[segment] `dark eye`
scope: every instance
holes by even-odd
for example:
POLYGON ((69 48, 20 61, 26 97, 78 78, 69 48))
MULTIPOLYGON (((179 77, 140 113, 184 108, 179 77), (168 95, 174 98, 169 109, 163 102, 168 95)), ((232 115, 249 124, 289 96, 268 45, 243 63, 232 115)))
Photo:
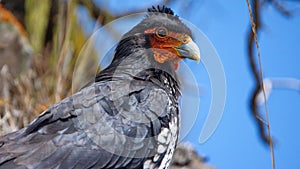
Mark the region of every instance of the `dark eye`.
POLYGON ((159 27, 156 31, 157 36, 162 38, 166 36, 167 36, 168 32, 166 28, 162 27, 159 27))

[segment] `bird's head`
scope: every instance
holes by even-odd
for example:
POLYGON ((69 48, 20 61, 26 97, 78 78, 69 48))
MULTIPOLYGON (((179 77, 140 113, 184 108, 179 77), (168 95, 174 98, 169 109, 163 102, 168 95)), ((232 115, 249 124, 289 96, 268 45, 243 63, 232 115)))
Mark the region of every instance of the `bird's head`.
POLYGON ((192 38, 192 34, 190 29, 178 18, 170 8, 157 6, 157 8, 153 7, 148 9, 148 12, 145 18, 137 25, 124 35, 116 50, 116 52, 114 60, 120 60, 125 57, 127 58, 131 58, 131 62, 134 62, 134 60, 139 60, 141 53, 144 57, 146 52, 147 54, 148 60, 154 61, 156 65, 171 66, 176 70, 178 67, 178 62, 182 59, 190 59, 198 61, 200 60, 200 51, 198 47, 192 38), (139 55, 132 53, 140 53, 139 55))
POLYGON ((161 7, 163 8, 153 8, 148 10, 148 18, 144 19, 141 24, 148 25, 148 27, 144 31, 145 36, 148 37, 149 42, 151 48, 153 52, 153 56, 156 62, 163 63, 169 61, 173 62, 176 70, 178 67, 178 62, 182 59, 186 58, 198 61, 200 60, 200 51, 198 47, 195 43, 192 38, 192 34, 190 30, 178 17, 174 15, 173 11, 169 8, 161 7))

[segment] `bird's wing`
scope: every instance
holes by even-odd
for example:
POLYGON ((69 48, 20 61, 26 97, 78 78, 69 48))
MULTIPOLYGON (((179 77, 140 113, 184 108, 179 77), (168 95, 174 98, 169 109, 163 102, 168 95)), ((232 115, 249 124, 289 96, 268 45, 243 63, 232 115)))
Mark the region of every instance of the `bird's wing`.
POLYGON ((168 95, 161 89, 144 84, 134 85, 124 93, 120 92, 114 92, 112 86, 104 82, 102 83, 96 83, 87 87, 58 103, 47 110, 27 127, 19 131, 0 137, 0 168, 94 168, 120 168, 125 167, 134 168, 138 168, 147 157, 153 154, 156 147, 153 136, 158 134, 163 124, 158 119, 150 120, 160 113, 166 113, 167 108, 163 109, 169 101, 168 95), (160 100, 153 102, 159 96, 160 100))

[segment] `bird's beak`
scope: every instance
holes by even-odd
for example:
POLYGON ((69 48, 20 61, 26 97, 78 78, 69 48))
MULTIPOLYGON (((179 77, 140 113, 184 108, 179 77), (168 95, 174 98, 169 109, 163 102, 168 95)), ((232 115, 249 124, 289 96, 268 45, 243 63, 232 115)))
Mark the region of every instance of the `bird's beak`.
POLYGON ((180 45, 180 46, 175 47, 175 48, 180 55, 181 57, 186 58, 193 60, 195 60, 199 62, 200 60, 200 51, 196 43, 190 39, 188 43, 180 45))

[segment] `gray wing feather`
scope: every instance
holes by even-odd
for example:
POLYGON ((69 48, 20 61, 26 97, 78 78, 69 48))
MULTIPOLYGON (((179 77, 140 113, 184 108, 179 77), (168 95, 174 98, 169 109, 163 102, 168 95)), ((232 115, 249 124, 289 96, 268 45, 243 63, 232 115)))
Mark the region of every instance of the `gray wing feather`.
POLYGON ((153 138, 145 142, 144 138, 150 137, 157 133, 161 126, 158 121, 151 121, 152 117, 147 117, 143 114, 156 112, 155 107, 159 106, 163 106, 168 99, 166 93, 158 93, 164 91, 153 87, 139 85, 135 88, 132 86, 126 95, 115 95, 111 90, 111 86, 105 83, 95 83, 67 98, 50 108, 34 121, 26 128, 14 133, 12 133, 0 138, 0 168, 8 167, 15 168, 25 166, 29 168, 122 168, 130 166, 130 168, 139 168, 145 158, 128 158, 140 154, 148 155, 152 153, 156 147, 153 138), (151 95, 151 89, 158 90, 152 93, 157 94, 162 97, 160 101, 153 102, 157 95, 151 95), (150 120, 147 124, 140 121, 134 121, 136 117, 150 120), (113 154, 106 150, 107 146, 118 152, 113 154), (129 115, 130 120, 124 116, 129 115), (119 156, 118 153, 119 153, 125 156, 119 156), (118 132, 117 136, 114 132, 118 132))

